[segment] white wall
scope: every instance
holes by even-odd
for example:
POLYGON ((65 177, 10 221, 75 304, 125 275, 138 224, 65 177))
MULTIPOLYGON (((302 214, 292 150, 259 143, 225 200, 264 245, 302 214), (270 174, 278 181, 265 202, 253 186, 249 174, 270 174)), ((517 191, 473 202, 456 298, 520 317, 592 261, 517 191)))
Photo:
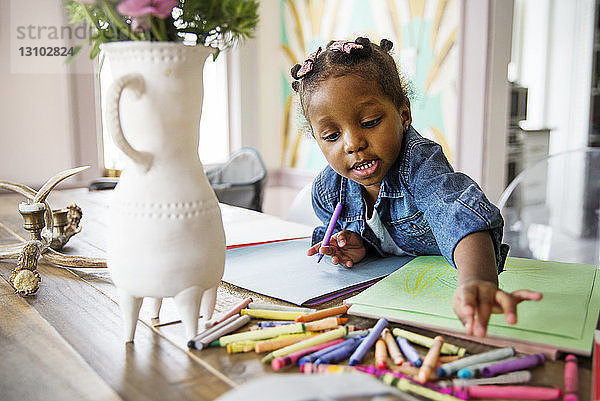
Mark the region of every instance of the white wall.
POLYGON ((456 160, 456 169, 465 172, 481 185, 489 199, 493 202, 497 200, 504 188, 508 105, 508 89, 507 72, 510 55, 513 0, 464 0, 462 4, 461 47, 461 54, 459 70, 458 142, 456 160))
POLYGON ((254 39, 248 40, 229 54, 230 76, 230 93, 232 97, 232 109, 230 125, 232 129, 230 142, 234 151, 243 146, 251 146, 257 148, 261 153, 267 168, 275 168, 280 166, 283 124, 282 120, 283 110, 281 96, 281 80, 279 67, 282 63, 283 53, 281 49, 280 26, 280 3, 275 1, 261 1, 259 9, 260 21, 256 30, 254 39))
POLYGON ((594 35, 594 14, 595 0, 517 0, 515 16, 515 45, 513 49, 511 78, 529 89, 528 98, 527 125, 536 128, 551 128, 550 152, 553 153, 585 146, 588 138, 593 39, 594 35))
MULTIPOLYGON (((55 26, 65 25, 61 0, 28 0, 11 9, 15 2, 4 1, 0 2, 0 84, 3 98, 0 110, 0 180, 9 180, 38 187, 49 177, 62 170, 84 164, 92 164, 95 168, 84 176, 69 178, 68 183, 72 184, 78 180, 98 175, 97 161, 93 82, 90 74, 77 75, 69 73, 76 67, 58 64, 58 72, 47 73, 36 64, 43 62, 31 57, 24 60, 16 48, 24 43, 15 41, 18 26, 24 24, 55 26), (32 73, 18 73, 23 70, 19 65, 31 66, 32 73), (19 12, 25 6, 27 13, 19 12)), ((41 42, 33 39, 26 43, 30 46, 39 46, 41 42)), ((88 61, 88 72, 92 66, 88 61)))

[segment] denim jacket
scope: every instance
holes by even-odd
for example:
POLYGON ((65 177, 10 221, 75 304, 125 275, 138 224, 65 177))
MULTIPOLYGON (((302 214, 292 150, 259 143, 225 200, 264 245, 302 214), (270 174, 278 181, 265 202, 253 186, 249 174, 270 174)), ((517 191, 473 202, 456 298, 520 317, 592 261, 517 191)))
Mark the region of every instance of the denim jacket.
MULTIPOLYGON (((410 255, 441 255, 454 267, 453 252, 458 242, 467 235, 479 231, 489 231, 493 241, 498 272, 502 272, 509 246, 501 243, 504 223, 499 211, 486 197, 478 185, 469 176, 453 170, 438 144, 423 137, 411 126, 404 134, 400 154, 382 181, 379 194, 374 207, 395 243, 410 255)), ((324 224, 313 231, 312 243, 316 244, 322 240, 328 224, 337 203, 341 201, 344 206, 333 233, 346 229, 357 233, 383 257, 380 241, 366 223, 365 206, 360 184, 339 175, 328 165, 314 180, 312 188, 312 202, 315 213, 324 224)))

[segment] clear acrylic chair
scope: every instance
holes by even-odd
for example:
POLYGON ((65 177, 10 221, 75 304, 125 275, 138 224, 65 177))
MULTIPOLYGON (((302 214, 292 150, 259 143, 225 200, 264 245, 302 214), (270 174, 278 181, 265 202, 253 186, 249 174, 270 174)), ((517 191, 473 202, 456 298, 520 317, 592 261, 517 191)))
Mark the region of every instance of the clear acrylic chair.
POLYGON ((227 161, 205 172, 213 189, 219 201, 220 202, 261 212, 267 178, 267 171, 259 153, 255 148, 245 147, 232 154, 227 161))
POLYGON ((600 148, 581 148, 574 150, 552 154, 523 171, 509 184, 501 196, 498 205, 505 220, 504 242, 511 246, 510 256, 526 257, 535 259, 600 265, 600 237, 599 233, 600 215, 600 148))

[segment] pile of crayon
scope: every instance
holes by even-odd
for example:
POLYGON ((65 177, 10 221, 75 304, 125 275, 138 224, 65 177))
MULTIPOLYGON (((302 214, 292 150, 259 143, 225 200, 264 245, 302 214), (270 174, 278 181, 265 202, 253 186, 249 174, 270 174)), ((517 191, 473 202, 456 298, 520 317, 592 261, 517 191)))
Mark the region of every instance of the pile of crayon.
MULTIPOLYGON (((346 325, 347 319, 339 316, 347 312, 348 305, 316 311, 311 309, 253 303, 250 297, 216 321, 213 326, 189 341, 189 348, 224 347, 230 353, 249 352, 266 353, 261 362, 270 364, 274 371, 297 365, 303 373, 329 373, 356 370, 378 377, 385 383, 404 391, 407 400, 417 400, 411 394, 434 400, 502 399, 549 400, 560 398, 563 393, 561 388, 523 385, 531 380, 532 375, 529 369, 545 363, 545 354, 518 356, 512 347, 501 348, 468 356, 466 349, 446 342, 442 336, 431 338, 399 328, 389 328, 387 320, 381 317, 371 329, 355 330, 353 326, 346 325), (229 334, 250 323, 252 318, 269 320, 259 322, 248 330, 229 334), (362 364, 373 347, 375 358, 375 365, 362 364), (428 352, 422 357, 411 344, 428 348, 428 352)), ((577 401, 577 359, 572 355, 568 355, 565 371, 565 400, 577 401)))

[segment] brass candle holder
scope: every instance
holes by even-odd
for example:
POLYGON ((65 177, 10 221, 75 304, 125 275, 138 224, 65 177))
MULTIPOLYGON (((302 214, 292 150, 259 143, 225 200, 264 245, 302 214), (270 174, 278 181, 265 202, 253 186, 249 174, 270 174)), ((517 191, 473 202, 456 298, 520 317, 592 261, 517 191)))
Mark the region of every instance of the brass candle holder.
POLYGON ((19 204, 19 211, 23 218, 24 223, 23 228, 30 232, 30 240, 24 245, 22 250, 18 257, 17 264, 10 277, 9 282, 20 295, 27 296, 36 293, 39 288, 41 277, 37 271, 38 260, 44 247, 42 232, 46 225, 45 218, 46 208, 44 203, 37 202, 35 203, 23 203, 19 204))
POLYGON ((37 191, 25 185, 7 181, 0 181, 0 188, 12 191, 22 195, 29 201, 19 204, 19 210, 24 222, 23 226, 30 234, 30 240, 11 245, 0 245, 0 259, 12 259, 17 258, 17 264, 9 279, 10 284, 15 288, 16 292, 24 296, 34 294, 39 288, 41 278, 37 270, 38 259, 43 256, 47 262, 59 266, 81 268, 106 268, 106 260, 102 258, 92 258, 79 256, 65 255, 59 251, 71 237, 81 231, 79 225, 82 215, 81 209, 76 205, 71 205, 63 209, 56 210, 56 215, 45 200, 52 189, 61 181, 88 168, 88 166, 64 170, 52 177, 37 191))
POLYGON ((81 231, 81 227, 79 226, 82 216, 82 212, 81 208, 74 204, 72 204, 66 208, 53 210, 53 221, 54 229, 52 241, 50 247, 56 251, 60 251, 64 247, 71 237, 81 231))

